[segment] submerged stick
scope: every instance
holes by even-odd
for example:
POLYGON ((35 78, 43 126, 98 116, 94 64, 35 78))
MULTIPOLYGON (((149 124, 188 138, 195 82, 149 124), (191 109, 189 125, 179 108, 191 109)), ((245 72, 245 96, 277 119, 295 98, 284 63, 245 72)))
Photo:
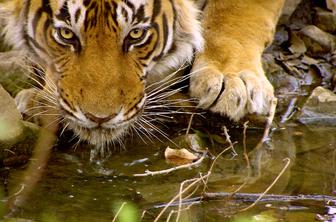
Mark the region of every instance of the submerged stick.
MULTIPOLYGON (((258 201, 263 203, 268 202, 282 202, 303 201, 316 201, 320 202, 331 201, 335 201, 336 203, 336 198, 335 196, 323 195, 282 195, 270 194, 266 194, 258 201)), ((246 202, 256 202, 256 200, 262 195, 258 193, 237 193, 233 195, 231 194, 233 193, 222 192, 218 192, 220 193, 206 193, 201 197, 199 197, 199 200, 205 201, 216 200, 231 199, 232 200, 246 202)))
MULTIPOLYGON (((246 203, 250 203, 255 202, 262 195, 259 193, 242 193, 220 192, 206 192, 201 196, 183 200, 182 203, 177 202, 177 201, 170 204, 171 207, 177 206, 180 204, 185 205, 196 204, 200 204, 206 201, 218 200, 233 201, 237 201, 246 203)), ((277 203, 290 202, 305 201, 328 202, 333 201, 331 202, 336 202, 336 196, 324 195, 287 195, 269 194, 265 194, 259 201, 259 203, 269 203, 273 202, 277 203)), ((160 204, 153 207, 155 208, 162 208, 166 206, 166 204, 160 204)))

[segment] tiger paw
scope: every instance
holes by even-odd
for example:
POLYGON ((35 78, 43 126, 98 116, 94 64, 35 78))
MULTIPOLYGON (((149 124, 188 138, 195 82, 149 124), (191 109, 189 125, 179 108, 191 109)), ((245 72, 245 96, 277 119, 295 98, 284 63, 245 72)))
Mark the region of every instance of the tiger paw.
POLYGON ((264 74, 258 74, 252 71, 246 70, 236 73, 230 73, 228 74, 220 72, 216 67, 211 66, 194 72, 190 78, 190 96, 198 99, 199 103, 198 107, 204 109, 226 116, 236 121, 237 121, 247 114, 251 113, 262 114, 267 114, 270 108, 271 102, 274 97, 273 87, 267 79, 264 74))

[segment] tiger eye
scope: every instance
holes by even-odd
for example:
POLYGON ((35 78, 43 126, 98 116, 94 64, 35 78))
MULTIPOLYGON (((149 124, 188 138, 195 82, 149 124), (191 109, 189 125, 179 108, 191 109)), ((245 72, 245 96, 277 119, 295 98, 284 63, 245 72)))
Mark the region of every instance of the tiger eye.
POLYGON ((64 39, 69 40, 73 38, 74 38, 75 35, 74 34, 70 29, 66 28, 60 28, 59 31, 60 38, 61 37, 64 39))
POLYGON ((137 29, 133 29, 129 34, 129 36, 133 39, 137 39, 141 38, 144 34, 145 33, 144 29, 136 28, 137 29))

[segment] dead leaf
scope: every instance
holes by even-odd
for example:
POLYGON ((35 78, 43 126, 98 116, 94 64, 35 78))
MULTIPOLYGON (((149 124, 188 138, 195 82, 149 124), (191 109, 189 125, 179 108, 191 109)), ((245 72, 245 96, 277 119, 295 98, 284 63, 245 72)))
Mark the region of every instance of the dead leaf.
POLYGON ((199 157, 186 149, 173 149, 169 147, 167 147, 165 151, 165 157, 168 162, 175 165, 181 165, 191 163, 198 159, 199 157))

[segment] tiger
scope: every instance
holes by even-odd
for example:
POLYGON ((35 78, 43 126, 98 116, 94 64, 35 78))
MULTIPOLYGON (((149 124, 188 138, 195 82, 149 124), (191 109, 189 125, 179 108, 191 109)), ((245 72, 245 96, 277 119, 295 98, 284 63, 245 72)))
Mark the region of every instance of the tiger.
POLYGON ((157 99, 148 93, 148 87, 163 80, 186 64, 192 65, 189 76, 189 97, 197 100, 199 108, 228 117, 235 121, 250 113, 264 115, 269 112, 270 104, 274 96, 274 91, 262 68, 261 56, 266 46, 272 42, 277 22, 285 0, 95 0, 1 0, 0 5, 0 25, 2 35, 6 43, 22 53, 29 63, 43 71, 43 86, 39 89, 23 89, 16 97, 21 112, 28 110, 32 101, 40 100, 45 109, 52 109, 63 118, 62 122, 80 138, 94 145, 108 144, 124 136, 142 117, 145 107, 157 99))

